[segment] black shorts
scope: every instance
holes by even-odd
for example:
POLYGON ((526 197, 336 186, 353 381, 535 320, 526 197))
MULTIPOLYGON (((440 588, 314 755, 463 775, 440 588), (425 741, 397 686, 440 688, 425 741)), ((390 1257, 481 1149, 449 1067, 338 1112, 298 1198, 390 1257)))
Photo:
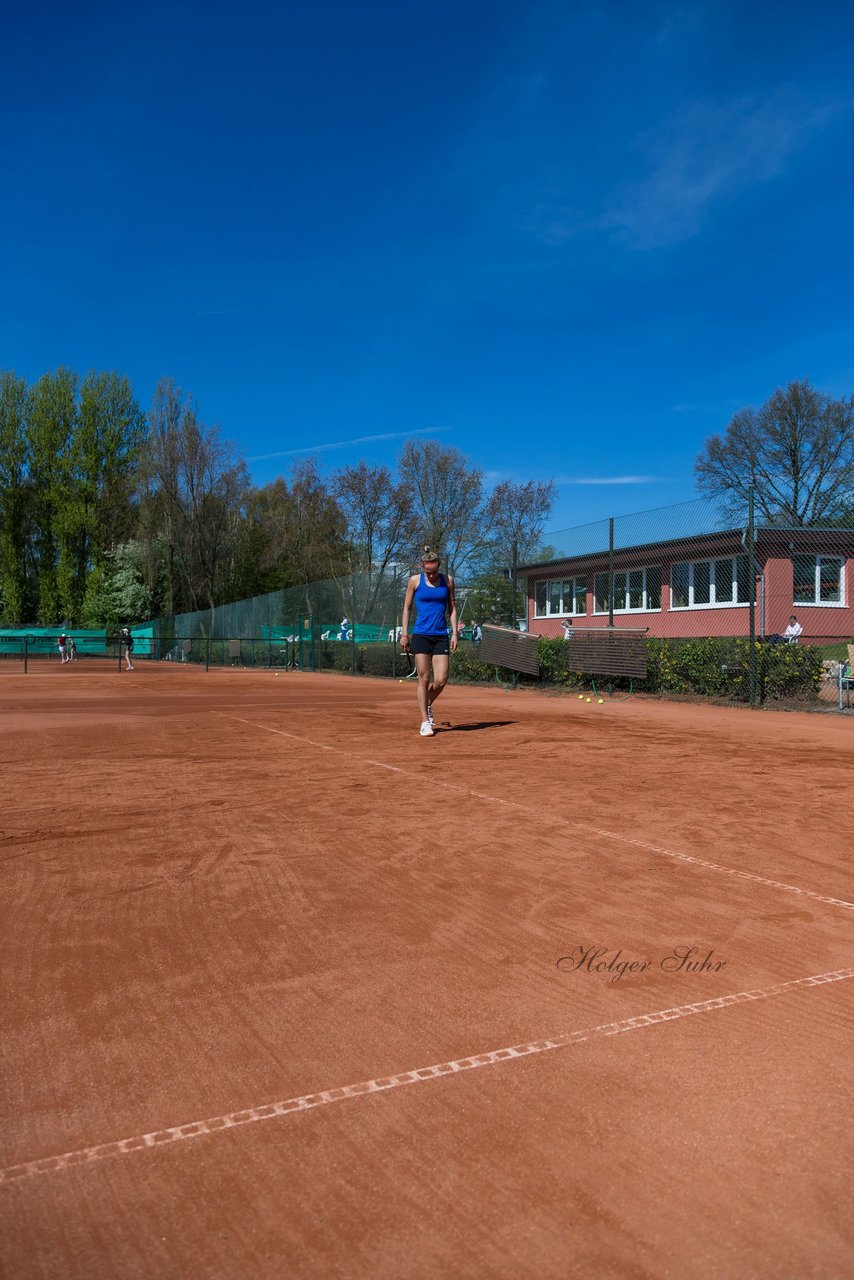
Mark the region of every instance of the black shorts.
POLYGON ((438 656, 448 656, 450 651, 449 638, 447 634, 428 635, 415 633, 410 637, 410 654, 424 654, 431 657, 438 656))

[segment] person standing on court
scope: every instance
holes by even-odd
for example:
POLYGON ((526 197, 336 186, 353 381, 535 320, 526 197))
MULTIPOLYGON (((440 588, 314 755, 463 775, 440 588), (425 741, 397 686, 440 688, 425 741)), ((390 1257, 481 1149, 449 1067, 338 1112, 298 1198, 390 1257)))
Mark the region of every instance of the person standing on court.
POLYGON ((67 660, 67 637, 64 631, 60 636, 57 643, 58 650, 61 664, 64 664, 67 660))
POLYGON ((134 670, 131 660, 131 656, 134 648, 134 641, 130 630, 127 626, 122 628, 120 637, 121 645, 124 650, 127 665, 126 670, 134 670))
POLYGON ((440 556, 434 549, 424 547, 421 560, 421 572, 409 577, 402 616, 401 648, 413 655, 418 673, 417 695, 421 719, 420 736, 432 736, 434 732, 433 706, 447 683, 449 664, 449 652, 457 649, 457 620, 453 577, 440 573, 440 556), (409 623, 413 602, 417 611, 416 621, 410 637, 409 623))

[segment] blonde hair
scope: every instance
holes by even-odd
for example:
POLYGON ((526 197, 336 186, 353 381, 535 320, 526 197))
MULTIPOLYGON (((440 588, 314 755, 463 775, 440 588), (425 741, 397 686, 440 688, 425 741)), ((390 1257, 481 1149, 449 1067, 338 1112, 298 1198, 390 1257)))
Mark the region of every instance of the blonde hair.
POLYGON ((424 546, 421 555, 421 562, 423 563, 434 560, 440 563, 441 559, 439 553, 429 546, 424 546))

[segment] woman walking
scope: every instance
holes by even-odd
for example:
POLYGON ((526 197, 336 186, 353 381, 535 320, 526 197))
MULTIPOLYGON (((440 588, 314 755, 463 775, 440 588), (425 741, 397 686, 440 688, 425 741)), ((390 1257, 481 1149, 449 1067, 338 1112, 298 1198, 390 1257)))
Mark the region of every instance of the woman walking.
POLYGON ((449 664, 449 653, 457 648, 457 620, 453 577, 440 573, 440 555, 429 547, 425 547, 421 558, 421 572, 411 576, 408 582, 402 616, 401 647, 414 656, 418 677, 417 693, 421 720, 420 736, 432 736, 434 732, 433 705, 447 683, 449 664), (411 635, 409 631, 410 613, 414 601, 418 615, 411 635))

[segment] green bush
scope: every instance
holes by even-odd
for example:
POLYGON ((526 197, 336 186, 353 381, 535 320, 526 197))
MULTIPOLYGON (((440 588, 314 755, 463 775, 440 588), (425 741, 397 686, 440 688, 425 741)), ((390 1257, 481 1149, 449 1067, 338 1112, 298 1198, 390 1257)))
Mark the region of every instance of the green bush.
POLYGON ((823 677, 822 650, 809 645, 773 644, 759 645, 759 690, 762 700, 788 698, 811 700, 815 698, 823 677))
POLYGON ((716 697, 748 698, 748 642, 728 637, 705 637, 694 639, 667 640, 647 637, 647 677, 636 682, 636 688, 643 691, 694 694, 716 697))
MULTIPOLYGON (((324 646, 324 654, 331 652, 331 664, 324 662, 324 666, 327 670, 330 664, 335 671, 344 672, 353 672, 353 646, 349 643, 339 643, 334 645, 324 646)), ((360 671, 359 660, 359 648, 356 646, 356 671, 360 671)))
POLYGON ((450 680, 455 681, 493 681, 495 676, 495 666, 483 662, 479 655, 479 647, 464 643, 450 656, 450 680))
POLYGON ((584 682, 584 677, 570 667, 571 646, 562 638, 551 639, 540 636, 538 641, 537 652, 542 682, 573 688, 584 682))
POLYGON ((393 660, 398 676, 404 675, 408 669, 406 662, 398 647, 388 642, 358 646, 362 662, 360 668, 366 675, 389 677, 393 676, 393 660))
MULTIPOLYGON (((695 639, 647 639, 648 672, 646 678, 634 685, 639 691, 681 693, 748 701, 750 692, 750 641, 746 638, 707 637, 695 639)), ((813 700, 822 677, 821 652, 810 646, 756 642, 756 695, 759 700, 789 698, 813 700)))

